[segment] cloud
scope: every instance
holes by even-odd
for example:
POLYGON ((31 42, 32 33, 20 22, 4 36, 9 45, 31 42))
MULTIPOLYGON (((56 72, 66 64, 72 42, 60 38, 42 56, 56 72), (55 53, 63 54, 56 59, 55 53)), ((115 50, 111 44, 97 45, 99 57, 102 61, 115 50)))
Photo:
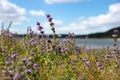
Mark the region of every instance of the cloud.
POLYGON ((83 16, 77 19, 78 20, 72 23, 67 26, 61 27, 59 27, 57 31, 60 32, 68 33, 69 32, 74 32, 76 34, 87 34, 92 33, 105 31, 114 27, 120 26, 120 3, 115 3, 117 4, 113 4, 109 6, 109 9, 107 13, 105 14, 101 14, 97 16, 93 16, 86 18, 83 16))
POLYGON ((86 0, 45 0, 46 3, 51 4, 58 3, 62 3, 75 2, 81 2, 86 0))
POLYGON ((11 21, 16 24, 19 24, 23 22, 27 21, 29 20, 25 17, 26 11, 25 9, 18 6, 17 5, 10 2, 8 1, 10 0, 0 0, 0 22, 10 22, 11 21))
POLYGON ((42 10, 37 11, 33 10, 31 10, 30 13, 31 15, 38 16, 45 16, 45 12, 42 10))

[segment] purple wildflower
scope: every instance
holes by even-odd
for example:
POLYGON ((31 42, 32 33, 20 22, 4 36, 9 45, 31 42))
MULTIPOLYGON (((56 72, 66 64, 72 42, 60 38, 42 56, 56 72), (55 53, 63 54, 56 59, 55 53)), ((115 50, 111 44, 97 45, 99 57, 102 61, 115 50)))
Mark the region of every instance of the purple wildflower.
POLYGON ((66 42, 70 42, 70 39, 67 37, 62 41, 66 42))
POLYGON ((34 39, 30 39, 30 42, 34 42, 35 40, 34 39))
POLYGON ((11 38, 13 36, 12 33, 9 33, 8 36, 9 37, 11 38))
POLYGON ((52 22, 53 18, 51 17, 49 17, 48 20, 48 22, 52 22))
POLYGON ((32 42, 31 45, 35 45, 36 43, 37 42, 32 42))
POLYGON ((28 63, 26 64, 31 66, 33 63, 31 62, 26 62, 28 63))
POLYGON ((14 75, 14 71, 10 70, 9 69, 8 73, 11 77, 12 76, 14 75))
POLYGON ((23 58, 20 60, 24 63, 26 63, 27 60, 24 58, 23 58))
POLYGON ((77 56, 79 53, 79 49, 74 49, 74 52, 77 56))
POLYGON ((69 38, 70 37, 74 37, 74 33, 68 33, 69 38))
POLYGON ((115 56, 116 52, 115 51, 111 51, 111 56, 115 56))
POLYGON ((115 38, 119 35, 116 34, 113 34, 112 37, 115 38))
POLYGON ((61 49, 61 52, 64 53, 68 51, 68 48, 65 48, 61 49))
POLYGON ((39 68, 39 64, 36 64, 36 62, 33 66, 34 69, 38 69, 39 68))
POLYGON ((13 80, 18 80, 19 78, 19 74, 17 72, 13 78, 13 80))
POLYGON ((13 63, 9 60, 7 60, 6 63, 8 65, 12 64, 13 63))
POLYGON ((115 28, 114 33, 118 33, 118 30, 116 29, 115 28))
POLYGON ((6 78, 5 80, 12 80, 10 78, 6 78))
POLYGON ((15 59, 17 56, 17 54, 13 54, 14 55, 10 55, 12 56, 10 57, 15 59))
POLYGON ((34 35, 34 31, 31 31, 30 34, 33 35, 34 35))
POLYGON ((96 62, 96 65, 98 69, 102 69, 103 67, 103 66, 100 62, 96 62))
POLYGON ((40 31, 42 31, 43 27, 39 25, 38 27, 37 25, 37 29, 40 31))
POLYGON ((29 74, 32 72, 31 69, 26 69, 25 72, 29 74))
POLYGON ((109 55, 108 53, 106 56, 106 61, 109 62, 111 57, 110 53, 109 55))
POLYGON ((35 45, 36 43, 35 39, 31 39, 30 41, 31 45, 35 45))
POLYGON ((89 62, 88 58, 82 58, 82 60, 84 63, 86 69, 89 70, 90 66, 89 68, 90 64, 90 60, 89 62))
POLYGON ((30 54, 33 55, 34 55, 34 52, 31 51, 30 54))

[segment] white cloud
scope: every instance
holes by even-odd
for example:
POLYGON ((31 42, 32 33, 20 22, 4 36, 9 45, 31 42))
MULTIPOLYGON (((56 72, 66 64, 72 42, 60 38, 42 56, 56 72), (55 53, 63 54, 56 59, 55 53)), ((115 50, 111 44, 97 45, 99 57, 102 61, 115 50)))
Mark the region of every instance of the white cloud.
POLYGON ((33 10, 31 10, 30 13, 31 15, 38 16, 45 16, 45 12, 42 10, 37 11, 33 10))
POLYGON ((17 28, 18 27, 11 27, 10 30, 12 33, 25 34, 27 33, 27 29, 23 29, 25 30, 21 29, 17 28))
POLYGON ((71 2, 75 2, 86 1, 84 0, 45 0, 45 2, 49 4, 58 3, 66 3, 71 2))
POLYGON ((85 19, 85 16, 82 16, 77 19, 80 21, 85 19))
POLYGON ((70 32, 74 32, 76 34, 87 34, 96 32, 100 32, 105 31, 111 28, 115 27, 120 26, 120 3, 115 3, 117 4, 110 5, 109 8, 108 12, 105 14, 101 14, 97 16, 92 16, 87 18, 81 17, 77 19, 77 21, 72 23, 67 26, 61 27, 59 27, 57 31, 60 32, 66 33, 70 32))
POLYGON ((54 22, 56 26, 62 26, 63 25, 63 21, 61 20, 53 20, 53 22, 54 22))
POLYGON ((28 20, 25 16, 26 12, 26 10, 25 9, 18 6, 17 5, 10 2, 8 1, 10 0, 0 0, 0 22, 10 22, 11 21, 16 24, 19 24, 28 20))

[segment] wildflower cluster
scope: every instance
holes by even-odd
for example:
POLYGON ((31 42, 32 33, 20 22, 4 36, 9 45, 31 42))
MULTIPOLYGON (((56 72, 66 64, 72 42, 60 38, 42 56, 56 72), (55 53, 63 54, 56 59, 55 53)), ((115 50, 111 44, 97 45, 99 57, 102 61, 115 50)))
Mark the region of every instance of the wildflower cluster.
MULTIPOLYGON (((75 42, 74 33, 69 33, 67 37, 65 39, 61 39, 59 35, 58 38, 54 38, 57 34, 55 32, 54 23, 52 17, 48 14, 47 13, 47 18, 53 32, 53 38, 51 38, 47 35, 44 34, 43 28, 40 23, 41 22, 37 22, 37 30, 41 32, 39 33, 34 33, 34 32, 30 26, 28 29, 27 34, 26 36, 21 38, 9 31, 9 29, 4 29, 4 27, 3 26, 1 30, 0 41, 0 80, 119 80, 120 78, 120 57, 116 53, 120 54, 119 45, 118 48, 113 49, 107 48, 98 49, 94 48, 89 48, 85 47, 87 44, 88 37, 86 37, 85 44, 85 46, 78 46, 75 42), (42 37, 39 36, 42 34, 42 37), (57 42, 58 44, 55 43, 57 42)), ((116 47, 117 43, 116 44, 118 34, 118 30, 115 30, 113 35, 114 39, 114 47, 116 47)), ((11 23, 8 27, 10 28, 11 23)))

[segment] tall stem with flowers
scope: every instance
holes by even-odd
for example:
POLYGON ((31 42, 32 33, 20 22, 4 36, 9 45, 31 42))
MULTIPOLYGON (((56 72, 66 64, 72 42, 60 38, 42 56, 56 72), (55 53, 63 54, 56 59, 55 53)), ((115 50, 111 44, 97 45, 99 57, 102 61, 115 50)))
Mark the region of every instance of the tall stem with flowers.
POLYGON ((48 21, 52 31, 53 31, 53 39, 55 42, 56 36, 56 32, 55 31, 53 19, 50 14, 46 14, 48 21))
POLYGON ((118 31, 116 28, 114 31, 114 34, 112 36, 114 39, 114 51, 116 55, 117 52, 117 43, 118 31))
POLYGON ((43 26, 40 25, 40 22, 37 22, 37 28, 40 32, 42 37, 42 41, 45 48, 45 42, 44 38, 45 34, 44 36, 43 26))

